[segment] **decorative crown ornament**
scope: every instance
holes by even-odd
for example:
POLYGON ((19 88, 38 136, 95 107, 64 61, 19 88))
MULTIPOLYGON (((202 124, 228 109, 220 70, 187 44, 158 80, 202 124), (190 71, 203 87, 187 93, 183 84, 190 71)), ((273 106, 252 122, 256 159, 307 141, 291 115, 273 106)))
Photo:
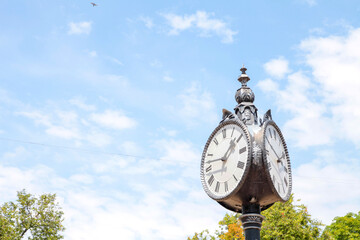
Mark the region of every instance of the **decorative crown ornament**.
POLYGON ((238 89, 235 95, 235 99, 238 104, 235 108, 235 112, 238 116, 244 123, 248 125, 257 124, 257 109, 253 103, 255 99, 255 96, 253 92, 247 85, 247 83, 250 79, 248 75, 246 73, 247 68, 243 65, 244 66, 240 69, 242 73, 241 74, 238 78, 238 81, 242 84, 241 88, 238 89))
POLYGON ((242 84, 241 88, 237 90, 235 97, 235 99, 237 102, 239 104, 243 102, 246 102, 253 103, 255 99, 255 96, 251 89, 247 86, 247 83, 250 79, 246 73, 247 67, 246 69, 244 65, 240 70, 241 70, 242 74, 238 77, 238 81, 242 84))

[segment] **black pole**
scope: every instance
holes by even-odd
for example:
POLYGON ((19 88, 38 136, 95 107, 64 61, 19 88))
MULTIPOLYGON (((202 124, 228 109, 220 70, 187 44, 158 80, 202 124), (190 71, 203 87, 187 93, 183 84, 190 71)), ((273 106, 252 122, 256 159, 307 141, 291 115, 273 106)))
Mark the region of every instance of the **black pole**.
POLYGON ((264 218, 260 213, 261 212, 260 205, 256 204, 249 204, 251 205, 246 205, 242 206, 242 216, 241 214, 240 219, 242 222, 243 227, 245 234, 245 240, 260 240, 260 233, 262 222, 264 218))

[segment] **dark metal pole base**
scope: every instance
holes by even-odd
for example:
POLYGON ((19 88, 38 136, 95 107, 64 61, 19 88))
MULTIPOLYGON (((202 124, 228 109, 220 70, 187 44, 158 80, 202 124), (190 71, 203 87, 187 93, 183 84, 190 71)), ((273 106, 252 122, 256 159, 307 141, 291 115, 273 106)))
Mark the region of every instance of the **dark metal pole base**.
POLYGON ((242 222, 243 227, 245 234, 245 240, 260 240, 260 233, 262 222, 264 219, 264 215, 263 217, 260 213, 260 206, 256 204, 250 204, 252 205, 247 205, 242 207, 242 210, 243 214, 239 217, 242 222))

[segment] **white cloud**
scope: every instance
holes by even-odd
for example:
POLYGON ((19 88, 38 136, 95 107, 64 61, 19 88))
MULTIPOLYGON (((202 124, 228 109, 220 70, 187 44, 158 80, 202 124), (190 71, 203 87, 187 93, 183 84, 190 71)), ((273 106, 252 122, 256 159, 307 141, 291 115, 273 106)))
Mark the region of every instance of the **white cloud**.
POLYGON ((93 50, 94 51, 90 51, 89 54, 91 57, 97 57, 97 52, 93 50))
POLYGON ((109 74, 104 76, 103 76, 105 81, 106 81, 114 85, 114 86, 118 85, 122 87, 127 87, 129 84, 128 79, 126 77, 119 75, 109 74))
POLYGON ((359 95, 360 89, 360 82, 357 77, 360 76, 360 46, 358 43, 360 40, 360 29, 354 29, 349 31, 347 36, 312 37, 301 42, 300 48, 305 54, 305 58, 304 62, 312 69, 311 74, 305 74, 300 71, 294 73, 288 76, 285 87, 281 88, 275 81, 268 79, 261 81, 258 85, 263 91, 273 95, 280 110, 286 111, 291 114, 290 120, 285 123, 285 131, 290 138, 297 142, 298 146, 307 147, 307 146, 328 144, 343 139, 351 140, 355 145, 360 146, 360 128, 357 126, 360 121, 360 99, 359 95))
POLYGON ((213 98, 210 93, 202 89, 199 83, 193 82, 190 87, 186 89, 180 94, 177 97, 179 105, 175 106, 171 106, 169 109, 173 114, 175 116, 186 123, 190 127, 205 123, 215 125, 218 121, 218 116, 215 110, 215 102, 213 98))
POLYGON ((48 128, 47 127, 46 132, 47 134, 62 138, 67 139, 74 139, 79 138, 79 134, 77 133, 76 129, 68 129, 62 126, 52 126, 48 128))
POLYGON ((163 65, 159 60, 155 59, 154 60, 150 62, 150 66, 153 67, 157 68, 161 68, 163 65))
POLYGON ((115 63, 120 66, 123 66, 124 65, 121 61, 116 58, 110 57, 111 60, 115 63))
POLYGON ((126 141, 122 143, 119 148, 120 152, 125 153, 123 154, 135 155, 137 156, 142 155, 142 151, 141 149, 135 142, 131 141, 126 141))
POLYGON ((167 136, 171 137, 175 137, 178 133, 178 131, 172 129, 168 129, 161 127, 163 128, 158 129, 160 130, 166 134, 167 136))
POLYGON ((16 191, 21 191, 19 190, 25 189, 30 192, 34 194, 42 193, 43 188, 44 190, 45 185, 50 183, 50 179, 55 179, 54 171, 50 168, 44 165, 37 165, 32 168, 25 170, 21 170, 20 168, 8 166, 0 165, 0 192, 3 200, 7 201, 14 200, 16 195, 16 191))
POLYGON ((18 112, 15 114, 27 117, 33 120, 36 124, 41 125, 46 127, 45 132, 50 135, 66 139, 76 139, 80 138, 78 130, 76 126, 77 118, 77 114, 71 111, 66 112, 62 111, 57 111, 50 113, 45 114, 40 111, 34 110, 36 111, 22 112, 18 112))
POLYGON ((50 120, 50 116, 49 116, 46 114, 42 113, 38 111, 32 111, 30 112, 16 112, 17 115, 21 115, 29 118, 35 121, 36 124, 44 125, 46 126, 50 126, 52 125, 50 120))
POLYGON ((286 138, 294 141, 300 147, 306 147, 316 145, 321 145, 330 143, 332 140, 333 134, 331 126, 331 119, 327 118, 325 115, 327 109, 325 105, 316 101, 312 96, 314 86, 309 79, 302 72, 297 72, 288 76, 288 83, 284 89, 280 89, 277 83, 269 79, 259 82, 258 85, 264 92, 269 92, 275 97, 278 108, 283 111, 291 113, 292 117, 285 124, 283 130, 286 138))
POLYGON ((166 139, 167 140, 160 140, 156 142, 156 145, 163 153, 164 154, 162 158, 165 161, 170 162, 173 164, 184 164, 194 162, 198 162, 199 160, 199 156, 201 156, 201 153, 195 150, 191 144, 189 142, 181 141, 170 140, 166 139))
POLYGON ((293 182, 294 184, 293 191, 302 201, 308 208, 313 217, 321 220, 328 225, 335 216, 343 216, 347 213, 356 211, 359 207, 360 197, 360 188, 358 188, 360 181, 360 177, 358 173, 360 170, 359 159, 347 160, 330 151, 319 153, 319 157, 310 162, 301 165, 293 170, 293 182), (336 161, 341 157, 342 161, 336 161))
POLYGON ((172 82, 175 80, 173 78, 167 75, 166 74, 163 78, 164 81, 167 82, 172 82))
POLYGON ((95 146, 99 147, 103 147, 108 145, 112 143, 112 137, 100 131, 96 130, 93 130, 89 131, 85 134, 84 138, 95 146))
POLYGON ((92 176, 88 174, 77 174, 70 176, 69 180, 72 181, 78 182, 82 184, 90 184, 94 182, 92 181, 94 181, 92 176))
POLYGON ((13 151, 9 152, 5 152, 2 157, 3 160, 10 159, 19 159, 19 158, 27 153, 26 149, 24 147, 20 146, 21 147, 16 147, 13 151))
POLYGON ((69 24, 69 29, 68 34, 71 35, 75 35, 86 34, 86 35, 90 34, 92 27, 92 22, 90 21, 84 21, 82 22, 77 22, 79 23, 71 22, 69 24))
POLYGON ((357 77, 360 76, 360 45, 358 44, 360 40, 360 29, 354 29, 349 31, 348 35, 343 37, 333 36, 325 38, 312 38, 305 40, 301 43, 300 47, 306 54, 306 62, 312 69, 314 79, 319 85, 319 94, 322 98, 322 102, 329 105, 329 113, 336 124, 337 132, 338 136, 351 140, 360 147, 360 129, 356 123, 360 122, 360 99, 359 95, 360 89, 360 82, 357 77))
POLYGON ((79 97, 76 97, 69 100, 70 105, 71 104, 78 107, 79 108, 86 111, 95 111, 96 109, 97 108, 93 105, 87 104, 85 103, 83 98, 79 97))
POLYGON ((267 73, 271 76, 277 78, 282 78, 289 72, 288 63, 289 65, 288 60, 287 60, 283 57, 278 57, 280 58, 273 59, 268 62, 264 64, 264 68, 267 73))
POLYGON ((118 111, 110 110, 106 110, 105 112, 101 113, 95 113, 91 114, 90 119, 95 122, 102 126, 113 129, 120 130, 136 127, 136 121, 124 115, 122 112, 118 111))
MULTIPOLYGON (((4 200, 14 200, 16 191, 25 188, 33 194, 55 191, 65 214, 65 239, 85 239, 89 240, 103 238, 110 239, 117 238, 119 231, 127 239, 155 239, 153 240, 184 239, 197 231, 207 229, 213 230, 224 213, 223 208, 207 197, 201 189, 200 182, 184 175, 189 169, 179 161, 191 162, 191 168, 196 168, 196 176, 198 176, 198 153, 189 142, 170 140, 163 140, 157 141, 156 145, 163 156, 164 160, 145 159, 136 161, 130 158, 111 157, 109 161, 104 161, 103 157, 94 162, 93 168, 82 167, 72 169, 72 176, 61 178, 57 176, 61 170, 55 170, 45 166, 39 165, 23 170, 13 167, 5 167, 0 164, 0 193, 4 200), (163 172, 171 170, 178 172, 163 178, 163 172), (107 176, 107 182, 104 182, 103 176, 107 176), (171 158, 173 162, 165 160, 171 158), (149 170, 144 173, 144 168, 149 170)), ((125 143, 126 146, 134 147, 132 143, 125 143)))
POLYGON ((147 17, 140 16, 142 17, 138 18, 144 23, 146 27, 150 29, 154 27, 154 24, 151 18, 147 17))
POLYGON ((208 13, 204 11, 198 11, 194 14, 190 15, 185 15, 183 16, 169 13, 167 14, 163 14, 171 28, 169 32, 170 35, 176 35, 183 31, 191 28, 195 28, 200 30, 200 36, 210 36, 214 34, 222 38, 223 43, 233 43, 233 36, 237 34, 237 32, 232 30, 228 27, 226 23, 219 19, 211 18, 214 14, 208 13))

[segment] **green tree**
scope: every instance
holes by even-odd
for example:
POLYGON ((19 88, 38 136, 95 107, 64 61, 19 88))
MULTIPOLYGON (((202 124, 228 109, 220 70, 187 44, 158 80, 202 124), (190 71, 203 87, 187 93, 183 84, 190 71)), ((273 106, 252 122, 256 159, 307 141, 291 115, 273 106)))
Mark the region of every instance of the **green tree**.
MULTIPOLYGON (((305 240, 316 239, 331 240, 330 234, 324 232, 322 235, 322 223, 316 220, 312 219, 306 208, 303 204, 299 204, 294 203, 293 194, 288 201, 284 203, 277 202, 271 207, 261 213, 266 218, 263 222, 261 233, 261 240, 275 240, 280 239, 293 240, 305 240)), ((244 239, 243 229, 240 221, 239 220, 239 214, 226 214, 223 219, 219 223, 219 228, 221 229, 216 231, 214 236, 209 234, 209 231, 205 230, 200 233, 196 233, 192 238, 188 238, 188 240, 212 240, 219 239, 223 240, 236 239, 244 239)), ((295 201, 299 202, 300 200, 295 201)))
POLYGON ((188 240, 213 240, 217 239, 215 237, 210 235, 208 230, 203 230, 203 231, 199 233, 195 233, 193 237, 188 237, 188 240))
POLYGON ((266 218, 263 222, 261 233, 261 239, 265 240, 286 239, 290 240, 294 239, 295 240, 320 239, 321 233, 321 226, 324 226, 319 221, 312 219, 306 208, 303 204, 294 204, 293 194, 288 201, 284 203, 277 202, 271 207, 269 209, 262 212, 262 215, 266 218))
POLYGON ((353 213, 349 213, 342 217, 335 217, 330 225, 325 228, 324 234, 330 235, 331 239, 342 240, 356 240, 360 239, 360 210, 357 214, 353 213))
POLYGON ((38 240, 42 239, 53 240, 61 239, 64 237, 60 234, 66 228, 62 225, 63 219, 63 213, 60 206, 55 202, 56 198, 56 194, 44 194, 37 197, 31 195, 22 190, 17 193, 18 198, 16 202, 8 202, 0 206, 0 240, 21 240, 29 231, 31 236, 27 239, 34 240, 38 240))

